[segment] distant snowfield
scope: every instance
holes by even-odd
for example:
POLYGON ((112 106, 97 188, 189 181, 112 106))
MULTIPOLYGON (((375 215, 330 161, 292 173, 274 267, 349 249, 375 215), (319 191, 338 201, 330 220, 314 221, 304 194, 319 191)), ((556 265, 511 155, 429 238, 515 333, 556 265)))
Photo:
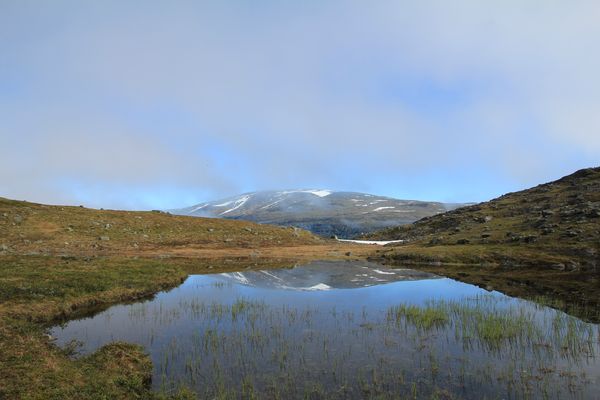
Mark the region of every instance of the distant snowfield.
POLYGON ((339 239, 337 239, 338 241, 343 242, 349 242, 363 244, 381 245, 385 245, 391 243, 401 243, 404 241, 402 240, 382 241, 377 241, 359 240, 339 239))

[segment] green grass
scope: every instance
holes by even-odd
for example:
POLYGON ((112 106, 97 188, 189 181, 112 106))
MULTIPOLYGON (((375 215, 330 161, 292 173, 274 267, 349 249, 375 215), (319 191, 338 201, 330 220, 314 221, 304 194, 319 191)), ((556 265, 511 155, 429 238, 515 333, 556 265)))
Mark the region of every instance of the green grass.
POLYGON ((418 306, 402 304, 402 305, 395 306, 388 310, 388 320, 396 320, 398 321, 403 318, 418 328, 428 330, 434 328, 440 328, 445 326, 449 321, 449 316, 448 311, 440 307, 418 307, 418 306))

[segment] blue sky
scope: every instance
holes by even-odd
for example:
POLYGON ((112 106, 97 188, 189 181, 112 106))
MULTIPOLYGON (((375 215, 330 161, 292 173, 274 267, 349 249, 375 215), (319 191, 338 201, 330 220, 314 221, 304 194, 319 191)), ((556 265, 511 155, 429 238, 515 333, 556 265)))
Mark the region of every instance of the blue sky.
POLYGON ((313 188, 359 191, 402 198, 448 201, 481 201, 563 176, 581 168, 600 165, 600 51, 600 3, 593 1, 380 1, 369 4, 357 1, 282 2, 266 1, 57 1, 2 0, 0 10, 0 196, 54 204, 83 204, 94 207, 140 209, 179 207, 249 191, 268 189, 313 188))

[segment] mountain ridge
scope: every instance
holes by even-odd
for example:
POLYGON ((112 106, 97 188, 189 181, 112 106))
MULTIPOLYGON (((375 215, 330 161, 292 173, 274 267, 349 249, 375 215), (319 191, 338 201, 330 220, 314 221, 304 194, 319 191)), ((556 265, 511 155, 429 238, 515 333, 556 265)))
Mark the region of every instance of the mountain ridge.
POLYGON ((325 189, 290 189, 249 192, 213 201, 201 203, 180 209, 166 210, 175 214, 214 218, 238 219, 267 224, 296 227, 308 230, 321 236, 335 236, 349 238, 391 226, 410 223, 424 217, 429 216, 462 206, 464 204, 433 202, 414 200, 402 200, 389 197, 357 192, 343 191, 336 191, 325 189))

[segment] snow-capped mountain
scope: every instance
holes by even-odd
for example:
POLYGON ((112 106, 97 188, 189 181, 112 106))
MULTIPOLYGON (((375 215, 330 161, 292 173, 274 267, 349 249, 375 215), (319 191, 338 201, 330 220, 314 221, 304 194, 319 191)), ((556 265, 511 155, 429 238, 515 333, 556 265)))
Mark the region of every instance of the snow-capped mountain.
POLYGON ((348 238, 392 226, 411 223, 421 218, 434 215, 461 206, 457 204, 396 199, 368 194, 352 192, 342 192, 320 189, 305 190, 266 191, 247 193, 234 197, 198 204, 190 207, 169 211, 175 214, 217 218, 240 219, 261 223, 299 227, 324 236, 336 235, 343 238, 348 238))

